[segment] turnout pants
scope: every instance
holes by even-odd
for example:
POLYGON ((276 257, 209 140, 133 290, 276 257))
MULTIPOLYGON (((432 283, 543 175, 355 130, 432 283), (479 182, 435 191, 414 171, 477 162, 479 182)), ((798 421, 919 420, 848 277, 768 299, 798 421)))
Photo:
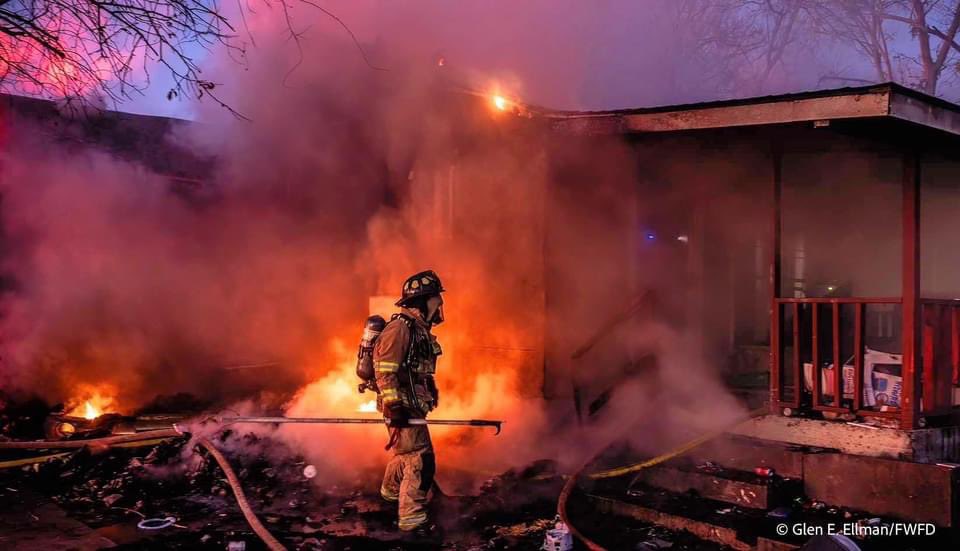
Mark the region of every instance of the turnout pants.
POLYGON ((380 492, 385 501, 398 502, 399 516, 399 528, 404 531, 413 530, 427 522, 427 509, 428 493, 433 485, 436 466, 434 453, 427 426, 408 427, 388 429, 392 431, 399 431, 397 441, 393 449, 393 456, 387 465, 380 492))

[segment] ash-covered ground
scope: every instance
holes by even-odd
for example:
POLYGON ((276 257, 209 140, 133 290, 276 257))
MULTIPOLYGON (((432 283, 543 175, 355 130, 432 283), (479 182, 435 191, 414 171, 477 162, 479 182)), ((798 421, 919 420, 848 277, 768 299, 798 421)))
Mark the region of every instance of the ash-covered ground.
MULTIPOLYGON (((111 547, 122 549, 260 549, 265 548, 244 519, 222 471, 209 454, 185 438, 134 447, 115 447, 97 452, 85 448, 49 461, 0 470, 0 547, 20 549, 93 549, 111 547), (155 530, 137 528, 142 519, 173 519, 173 525, 155 530)), ((291 452, 286 460, 266 459, 263 455, 241 451, 227 454, 254 510, 265 525, 287 549, 536 549, 542 545, 546 528, 552 528, 557 499, 564 480, 551 461, 543 461, 487 479, 475 496, 445 496, 441 486, 431 501, 431 514, 437 528, 430 536, 403 535, 396 528, 396 506, 382 501, 378 493, 380 472, 360 474, 353 483, 333 485, 304 475, 305 461, 291 452)), ((673 534, 654 527, 586 512, 577 515, 582 528, 612 549, 634 549, 639 543, 652 540, 670 542, 671 549, 720 549, 689 536, 673 534)), ((228 432, 212 441, 225 449, 258 450, 270 448, 273 459, 284 444, 253 435, 228 432), (232 445, 225 445, 223 438, 232 439, 232 445)), ((6 450, 5 460, 56 453, 6 450)), ((448 480, 459 475, 447 472, 448 480)))

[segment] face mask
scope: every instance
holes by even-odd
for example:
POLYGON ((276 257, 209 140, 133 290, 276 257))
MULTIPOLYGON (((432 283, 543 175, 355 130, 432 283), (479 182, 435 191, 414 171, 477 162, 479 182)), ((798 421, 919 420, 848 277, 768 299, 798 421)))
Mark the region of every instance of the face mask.
POLYGON ((441 304, 434 313, 429 322, 432 325, 437 325, 441 324, 444 320, 443 311, 443 305, 441 304))

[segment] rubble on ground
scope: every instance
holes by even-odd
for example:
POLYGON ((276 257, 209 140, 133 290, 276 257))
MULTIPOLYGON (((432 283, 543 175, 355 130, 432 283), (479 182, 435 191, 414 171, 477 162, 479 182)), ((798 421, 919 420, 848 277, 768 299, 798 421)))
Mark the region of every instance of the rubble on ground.
MULTIPOLYGON (((247 497, 263 523, 289 549, 431 549, 487 549, 537 548, 542 544, 546 528, 551 528, 562 478, 553 462, 541 461, 522 469, 511 470, 485 481, 479 495, 463 496, 435 495, 430 507, 438 529, 432 536, 416 539, 397 531, 395 506, 381 501, 378 492, 380 473, 367 473, 352 484, 324 484, 322 475, 312 479, 303 476, 309 464, 279 442, 252 435, 227 432, 213 443, 223 447, 240 479, 247 497), (270 448, 270 460, 261 453, 231 453, 227 449, 262 450, 270 448)), ((0 470, 0 499, 8 516, 17 512, 18 488, 51 502, 65 514, 123 549, 260 549, 264 547, 243 518, 220 468, 207 454, 192 450, 186 437, 140 447, 116 447, 104 450, 75 449, 49 461, 0 470)), ((617 544, 629 542, 630 548, 649 540, 655 528, 618 521, 617 544)), ((661 533, 661 540, 674 541, 678 537, 661 533)), ((25 456, 25 450, 3 450, 25 456)), ((42 523, 42 519, 25 518, 26 522, 42 523)))

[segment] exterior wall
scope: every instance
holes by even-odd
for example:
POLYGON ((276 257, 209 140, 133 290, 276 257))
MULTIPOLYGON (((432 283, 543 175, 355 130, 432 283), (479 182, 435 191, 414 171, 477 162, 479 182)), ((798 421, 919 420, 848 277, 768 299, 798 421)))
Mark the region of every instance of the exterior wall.
POLYGON ((738 358, 738 347, 764 345, 769 333, 769 179, 772 170, 767 147, 757 146, 752 135, 727 136, 722 130, 692 136, 666 136, 630 141, 628 150, 612 161, 609 148, 594 144, 601 152, 557 163, 550 183, 546 251, 547 264, 546 285, 547 299, 546 396, 569 396, 574 387, 581 387, 587 404, 629 377, 646 373, 657 353, 641 311, 613 328, 581 359, 571 360, 572 352, 648 292, 655 297, 656 311, 652 320, 694 348, 686 351, 719 374, 742 362, 763 373, 765 352, 738 358), (614 169, 627 153, 636 167, 633 174, 614 169))
MULTIPOLYGON (((904 138, 898 122, 841 122, 822 129, 809 124, 748 129, 713 129, 687 133, 647 135, 628 141, 638 162, 631 186, 618 179, 619 201, 634 209, 629 216, 619 202, 578 202, 578 214, 603 213, 603 248, 579 232, 566 236, 561 228, 547 229, 547 316, 564 318, 563 324, 548 320, 546 358, 548 387, 565 388, 572 365, 562 343, 585 339, 602 324, 602 309, 608 317, 617 312, 616 294, 594 301, 587 315, 571 304, 578 299, 564 287, 577 287, 574 280, 558 283, 582 261, 604 273, 603 285, 617 285, 636 294, 652 288, 660 294, 660 319, 687 334, 697 334, 705 361, 728 373, 765 372, 769 368, 771 209, 774 143, 782 149, 783 225, 781 294, 787 297, 859 296, 900 296, 903 155, 908 143, 930 150, 949 146, 925 141, 937 138, 917 130, 925 139, 904 138), (620 269, 630 280, 616 279, 606 271, 620 269), (680 235, 688 240, 680 247, 675 241, 680 235)), ((925 223, 930 228, 924 242, 925 288, 951 295, 950 282, 960 281, 960 265, 949 262, 953 234, 960 230, 951 201, 960 201, 960 167, 942 159, 927 161, 924 179, 925 223)), ((896 305, 869 305, 866 310, 866 346, 895 353, 901 351, 900 308, 896 305)), ((551 183, 553 195, 576 196, 569 189, 588 187, 600 179, 595 165, 581 163, 576 171, 565 170, 566 181, 551 183)), ((593 353, 596 361, 629 363, 631 351, 620 336, 608 340, 593 353)), ((844 306, 841 354, 845 359, 852 354, 852 310, 844 306)), ((548 220, 563 220, 570 214, 552 204, 548 220)), ((792 358, 790 348, 782 356, 792 358)))
POLYGON ((955 245, 956 236, 960 234, 960 159, 934 154, 923 159, 921 166, 921 296, 925 298, 936 298, 951 299, 960 298, 960 253, 955 245))

